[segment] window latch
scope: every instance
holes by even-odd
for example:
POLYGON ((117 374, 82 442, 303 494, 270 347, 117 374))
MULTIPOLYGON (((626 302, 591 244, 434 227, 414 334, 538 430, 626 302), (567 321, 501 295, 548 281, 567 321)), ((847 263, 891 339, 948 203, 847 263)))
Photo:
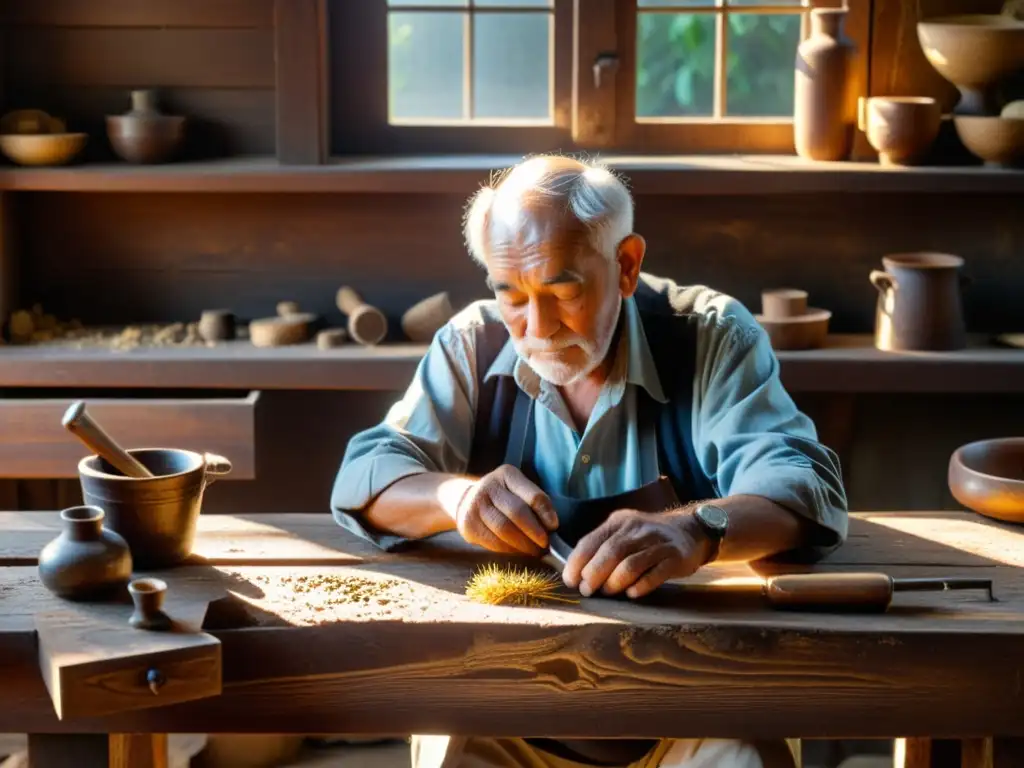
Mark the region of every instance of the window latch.
POLYGON ((598 89, 602 88, 602 81, 603 73, 613 74, 617 71, 619 64, 619 60, 617 54, 613 53, 603 53, 596 56, 593 66, 594 87, 598 89))

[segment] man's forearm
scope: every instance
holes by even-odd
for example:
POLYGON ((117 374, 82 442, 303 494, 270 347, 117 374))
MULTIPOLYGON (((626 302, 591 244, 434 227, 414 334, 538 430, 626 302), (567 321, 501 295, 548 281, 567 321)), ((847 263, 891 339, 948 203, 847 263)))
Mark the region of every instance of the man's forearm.
POLYGON ((725 510, 729 518, 728 529, 717 560, 727 562, 752 562, 805 545, 811 523, 765 497, 753 495, 735 495, 711 501, 725 510))
POLYGON ((422 473, 403 478, 385 489, 364 512, 365 519, 373 528, 411 539, 419 539, 456 528, 456 512, 459 502, 475 479, 466 476, 437 473, 422 473))

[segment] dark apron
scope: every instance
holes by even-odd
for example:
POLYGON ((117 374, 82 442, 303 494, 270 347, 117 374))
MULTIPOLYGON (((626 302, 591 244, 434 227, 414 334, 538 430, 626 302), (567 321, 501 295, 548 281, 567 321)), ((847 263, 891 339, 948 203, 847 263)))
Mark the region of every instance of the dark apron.
MULTIPOLYGON (((681 506, 680 499, 668 478, 662 476, 634 490, 610 496, 591 499, 580 499, 548 493, 558 516, 560 537, 572 546, 607 519, 616 510, 626 508, 647 512, 661 512, 681 506)), ((657 739, 595 739, 573 740, 532 738, 524 740, 532 746, 565 759, 596 766, 624 766, 641 759, 659 743, 657 739)), ((516 398, 504 463, 518 467, 526 477, 542 488, 534 466, 532 447, 535 443, 533 425, 534 400, 520 390, 516 398)), ((655 430, 655 422, 646 403, 653 403, 642 389, 637 389, 640 430, 655 430)), ((647 440, 640 439, 641 445, 654 445, 647 440)))

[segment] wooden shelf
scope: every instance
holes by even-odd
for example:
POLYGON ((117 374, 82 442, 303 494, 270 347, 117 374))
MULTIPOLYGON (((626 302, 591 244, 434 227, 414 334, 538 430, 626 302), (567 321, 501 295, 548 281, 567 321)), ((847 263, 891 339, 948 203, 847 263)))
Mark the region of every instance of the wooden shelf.
MULTIPOLYGON (((445 193, 467 195, 476 190, 492 172, 518 162, 519 157, 495 155, 337 158, 321 166, 282 166, 272 158, 244 158, 206 162, 143 166, 92 164, 53 168, 0 167, 0 190, 90 192, 265 193, 445 193)), ((605 161, 626 175, 635 194, 726 195, 822 193, 1024 193, 1024 171, 981 167, 884 168, 875 163, 813 163, 790 156, 609 156, 605 161)))
MULTIPOLYGON (((322 352, 313 344, 267 349, 253 347, 246 341, 235 341, 208 348, 139 348, 129 351, 19 346, 0 347, 0 387, 133 387, 328 390, 404 390, 424 352, 423 345, 386 345, 372 349, 352 346, 322 352)), ((779 353, 783 380, 790 392, 909 393, 1024 393, 1024 350, 976 345, 962 351, 947 353, 884 353, 872 348, 870 336, 831 336, 827 347, 818 350, 779 353)))

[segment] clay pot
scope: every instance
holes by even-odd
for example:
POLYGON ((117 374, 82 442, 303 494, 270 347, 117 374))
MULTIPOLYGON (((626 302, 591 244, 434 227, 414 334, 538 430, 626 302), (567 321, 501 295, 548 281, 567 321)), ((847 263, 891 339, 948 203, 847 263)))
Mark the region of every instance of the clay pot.
POLYGON ((162 610, 167 591, 167 584, 162 580, 154 578, 144 578, 132 581, 128 586, 128 590, 133 602, 134 610, 129 619, 129 624, 134 628, 152 631, 163 631, 171 628, 173 624, 172 619, 162 610))
POLYGON ((959 273, 964 259, 953 255, 933 253, 914 253, 885 256, 882 260, 886 270, 873 270, 868 278, 879 292, 876 310, 875 347, 888 351, 946 351, 966 347, 966 334, 962 308, 961 287, 966 281, 959 273))
POLYGON ((856 99, 854 94, 851 67, 855 46, 843 33, 847 11, 839 9, 813 9, 811 13, 812 30, 810 35, 798 48, 796 62, 794 129, 795 150, 801 157, 822 161, 837 161, 847 159, 851 153, 856 123, 856 99))
POLYGON ((132 109, 120 116, 107 116, 106 121, 108 137, 115 153, 126 162, 141 164, 152 164, 166 161, 177 151, 184 137, 185 117, 164 115, 156 109, 154 91, 140 90, 131 92, 132 109))
POLYGON ((913 165, 919 163, 928 153, 938 136, 942 120, 941 107, 933 97, 874 97, 869 99, 861 98, 858 102, 858 128, 865 133, 870 144, 879 154, 879 160, 881 165, 913 165))
POLYGON ((990 14, 943 16, 920 21, 917 25, 918 38, 924 55, 937 72, 958 88, 961 97, 953 111, 959 115, 991 115, 997 113, 994 93, 1002 82, 1024 68, 1024 23, 1008 15, 990 14))
POLYGON ((106 599, 127 585, 132 572, 133 562, 129 546, 123 537, 113 531, 103 527, 105 516, 103 508, 88 505, 68 508, 61 512, 62 532, 42 549, 38 559, 38 572, 44 586, 58 596, 73 600, 106 599))
POLYGON ((186 450, 150 448, 128 450, 156 476, 151 478, 132 478, 121 474, 102 459, 94 455, 83 458, 78 466, 83 496, 87 503, 103 507, 106 512, 108 527, 122 536, 129 546, 136 566, 143 569, 163 568, 178 565, 190 555, 205 488, 216 479, 230 473, 231 463, 225 458, 208 453, 202 454, 186 450))
POLYGON ((948 468, 948 485, 951 493, 960 504, 982 515, 1007 522, 1024 523, 1024 438, 1017 437, 976 441, 960 447, 951 456, 948 468))
POLYGON ((956 116, 954 120, 956 130, 965 147, 976 157, 982 160, 989 166, 1024 167, 1024 118, 1002 117, 956 116))

